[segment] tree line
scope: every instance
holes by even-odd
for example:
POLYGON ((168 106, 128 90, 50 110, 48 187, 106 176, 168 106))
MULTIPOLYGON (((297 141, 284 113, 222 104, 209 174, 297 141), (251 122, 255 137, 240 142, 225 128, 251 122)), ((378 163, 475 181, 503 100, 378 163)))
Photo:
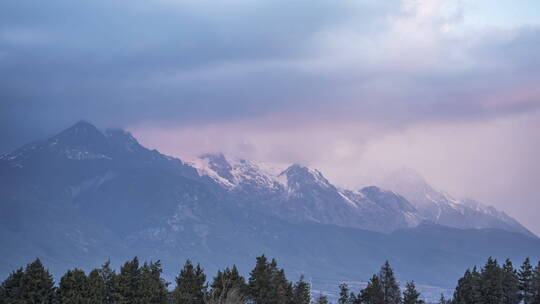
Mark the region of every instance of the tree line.
MULTIPOLYGON (((540 304, 540 262, 533 268, 529 258, 525 260, 519 269, 515 269, 511 261, 507 258, 503 265, 499 265, 496 259, 490 257, 481 269, 474 268, 466 270, 464 276, 459 279, 452 298, 447 300, 442 294, 438 304, 540 304)), ((340 284, 339 304, 425 304, 413 281, 406 283, 404 291, 400 294, 400 288, 394 276, 393 271, 387 261, 379 273, 371 278, 366 287, 357 294, 349 291, 349 287, 345 284, 340 284)))
POLYGON ((161 304, 237 304, 241 303, 274 304, 310 304, 311 296, 310 286, 302 277, 294 283, 287 280, 284 270, 279 268, 275 259, 269 261, 264 255, 256 258, 256 264, 247 282, 235 266, 218 271, 210 284, 200 264, 195 265, 188 259, 176 278, 176 287, 170 291, 169 284, 162 277, 163 270, 160 261, 141 264, 137 257, 123 264, 117 274, 108 260, 101 268, 92 270, 87 274, 81 269, 68 270, 60 279, 56 287, 52 276, 42 263, 39 258, 25 267, 14 270, 0 286, 0 304, 32 303, 49 304, 161 304))
MULTIPOLYGON (((275 259, 269 260, 263 255, 256 258, 256 263, 247 280, 240 274, 236 266, 218 271, 210 283, 200 264, 194 265, 189 259, 175 278, 175 289, 169 289, 170 284, 162 278, 163 269, 159 261, 140 264, 137 257, 123 264, 118 273, 111 267, 110 261, 86 274, 82 269, 67 270, 56 286, 52 276, 39 259, 12 272, 0 286, 0 304, 21 304, 25 303, 58 304, 221 304, 329 304, 329 299, 321 293, 313 299, 310 286, 301 276, 298 281, 294 282, 288 280, 283 269, 279 267, 275 259)), ((465 274, 459 279, 452 299, 445 299, 442 295, 439 304, 540 304, 540 261, 535 268, 527 257, 519 269, 515 269, 508 258, 501 266, 494 258, 489 258, 481 269, 474 268, 466 270, 465 274)), ((385 262, 379 272, 371 277, 366 286, 355 294, 346 284, 340 284, 338 304, 425 304, 414 282, 407 282, 402 290, 389 263, 385 262)))

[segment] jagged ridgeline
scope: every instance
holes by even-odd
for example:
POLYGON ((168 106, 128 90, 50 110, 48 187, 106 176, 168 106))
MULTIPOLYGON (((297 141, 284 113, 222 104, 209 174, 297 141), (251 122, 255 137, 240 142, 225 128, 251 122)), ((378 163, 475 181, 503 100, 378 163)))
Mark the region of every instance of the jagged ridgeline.
MULTIPOLYGON (((269 260, 263 255, 256 258, 256 264, 249 274, 248 281, 243 277, 235 266, 218 271, 212 280, 208 280, 202 267, 187 260, 176 277, 174 287, 162 277, 162 267, 160 261, 141 264, 137 257, 123 264, 118 272, 111 268, 110 261, 103 264, 101 268, 91 270, 88 275, 81 269, 68 270, 60 279, 59 283, 55 285, 52 276, 38 258, 24 268, 13 271, 0 286, 0 303, 67 303, 135 303, 220 304, 327 304, 331 298, 340 304, 422 304, 427 302, 418 290, 414 281, 408 282, 401 288, 388 261, 384 263, 377 274, 373 274, 365 287, 356 293, 345 283, 339 284, 339 294, 327 294, 312 292, 310 283, 305 281, 303 276, 296 282, 289 281, 275 259, 269 260)), ((540 262, 534 268, 527 257, 519 270, 515 270, 512 263, 508 258, 501 267, 494 258, 489 258, 482 268, 467 269, 463 277, 459 279, 452 298, 448 299, 441 295, 438 304, 473 304, 477 303, 534 304, 540 303, 540 262)))
POLYGON ((399 271, 396 275, 402 281, 415 280, 425 296, 429 291, 452 288, 464 269, 481 264, 490 256, 500 259, 522 260, 528 255, 534 260, 540 259, 540 240, 512 218, 501 212, 474 202, 459 200, 433 189, 424 180, 410 172, 401 172, 385 183, 385 188, 373 186, 350 190, 333 185, 320 171, 299 165, 293 165, 276 170, 252 161, 228 159, 222 155, 210 154, 189 162, 145 148, 128 132, 121 130, 100 130, 88 122, 80 122, 49 138, 29 144, 0 157, 0 272, 3 276, 39 256, 55 277, 61 277, 67 270, 76 267, 88 271, 106 260, 125 261, 136 255, 147 261, 161 260, 164 278, 172 283, 183 260, 190 259, 199 261, 209 273, 215 273, 224 265, 236 265, 241 269, 250 269, 252 260, 262 252, 277 258, 295 281, 304 273, 316 290, 332 290, 341 282, 366 282, 385 260, 390 260, 399 271))

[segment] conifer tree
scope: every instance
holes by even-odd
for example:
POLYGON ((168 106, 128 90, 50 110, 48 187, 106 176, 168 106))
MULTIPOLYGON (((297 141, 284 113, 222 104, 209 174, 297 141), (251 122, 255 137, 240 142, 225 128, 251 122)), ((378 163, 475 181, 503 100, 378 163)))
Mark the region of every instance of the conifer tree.
POLYGON ((103 304, 114 304, 116 300, 115 297, 117 281, 117 277, 115 271, 111 267, 111 261, 109 260, 104 263, 99 271, 99 274, 105 286, 104 291, 104 295, 103 304))
POLYGON ((532 299, 531 304, 540 304, 540 260, 534 270, 532 278, 532 299))
POLYGON ((352 304, 362 304, 361 293, 361 292, 357 295, 356 296, 354 292, 350 292, 349 299, 349 303, 352 304))
POLYGON ((366 288, 362 290, 360 296, 359 294, 358 299, 361 303, 368 304, 385 304, 385 296, 383 287, 378 276, 374 274, 368 283, 366 288))
POLYGON ((399 304, 401 301, 401 292, 398 284, 394 276, 393 271, 388 261, 381 267, 379 274, 379 279, 383 289, 384 295, 384 304, 399 304))
POLYGON ((245 284, 245 280, 243 276, 241 276, 235 264, 230 271, 230 280, 233 284, 240 285, 242 286, 240 287, 246 287, 245 284))
POLYGON ((274 264, 272 267, 271 293, 270 303, 280 304, 282 303, 286 303, 290 302, 293 296, 293 287, 291 283, 286 279, 285 273, 283 269, 278 269, 276 264, 274 259, 272 264, 270 265, 274 264))
POLYGON ((211 291, 210 293, 212 298, 226 298, 229 290, 235 288, 233 289, 245 290, 245 280, 239 273, 235 265, 232 269, 226 268, 223 272, 219 270, 216 276, 215 276, 211 285, 211 291))
POLYGON ((448 304, 452 302, 451 300, 447 300, 444 296, 445 295, 441 294, 438 304, 448 304))
POLYGON ((293 296, 292 303, 299 304, 310 304, 311 300, 311 292, 309 283, 305 282, 303 274, 299 280, 294 285, 293 292, 293 296))
POLYGON ((87 279, 88 281, 88 304, 101 304, 105 303, 105 299, 106 289, 105 283, 98 269, 93 269, 89 274, 87 279))
POLYGON ((147 264, 146 262, 141 269, 141 285, 140 287, 141 299, 143 303, 156 304, 163 304, 167 303, 168 299, 168 292, 167 288, 168 284, 165 280, 161 278, 162 270, 160 261, 158 260, 157 262, 147 264))
POLYGON ((481 288, 482 300, 484 303, 497 304, 503 304, 504 295, 503 288, 503 273, 496 260, 490 257, 482 270, 481 275, 481 288))
POLYGON ((327 304, 329 303, 328 299, 329 298, 321 293, 318 297, 316 301, 315 300, 315 304, 327 304))
POLYGON ((117 285, 114 292, 116 303, 120 304, 124 304, 143 303, 141 300, 141 270, 139 266, 139 262, 137 256, 132 260, 127 262, 122 266, 119 274, 117 277, 117 285))
POLYGON ((413 281, 406 283, 406 288, 404 292, 403 293, 403 304, 422 304, 425 302, 424 301, 420 299, 420 294, 417 290, 414 281, 413 281))
POLYGON ((235 265, 233 265, 232 269, 226 268, 223 272, 219 270, 216 276, 215 276, 211 285, 211 289, 209 297, 212 303, 221 304, 230 302, 232 297, 239 300, 246 298, 245 294, 247 290, 245 280, 239 273, 235 265))
POLYGON ((25 268, 25 272, 22 278, 21 291, 21 299, 26 303, 41 303, 45 304, 52 303, 54 299, 55 290, 52 275, 44 267, 39 258, 38 258, 25 268))
POLYGON ((345 283, 341 283, 339 286, 339 291, 340 289, 338 303, 341 304, 349 304, 351 303, 350 299, 351 300, 350 296, 351 296, 348 285, 345 283))
POLYGON ((203 270, 198 263, 195 268, 190 260, 187 260, 179 275, 177 276, 176 281, 177 286, 174 291, 175 303, 180 304, 204 304, 207 292, 206 277, 203 270))
POLYGON ((528 256, 523 263, 520 270, 518 274, 519 280, 519 287, 522 299, 524 304, 532 304, 533 294, 532 282, 533 280, 533 269, 528 256))
POLYGON ((19 268, 11 273, 1 285, 0 288, 0 304, 10 304, 23 303, 22 294, 22 283, 24 272, 22 268, 19 268))
POLYGON ((477 304, 481 303, 480 284, 479 285, 480 276, 475 267, 472 271, 467 269, 463 277, 459 279, 458 283, 454 292, 454 296, 452 302, 454 304, 477 304))
POLYGON ((503 290, 503 304, 519 304, 520 300, 519 288, 519 284, 517 272, 514 270, 513 265, 510 259, 506 259, 505 263, 502 268, 503 274, 503 280, 502 284, 503 290))
POLYGON ((214 277, 212 282, 210 285, 210 297, 213 298, 220 297, 227 292, 225 290, 228 284, 228 282, 225 281, 225 277, 224 273, 229 269, 227 267, 223 272, 220 269, 214 277))
POLYGON ((89 290, 88 281, 86 275, 83 270, 77 269, 72 270, 68 270, 62 277, 59 284, 59 288, 57 290, 57 300, 60 302, 58 303, 67 304, 88 303, 89 294, 89 290))
POLYGON ((478 271, 476 266, 474 266, 471 275, 472 293, 472 297, 473 303, 477 303, 482 304, 483 302, 481 288, 481 282, 482 278, 481 277, 481 273, 478 271))
POLYGON ((258 257, 255 267, 250 274, 248 289, 249 298, 253 303, 260 304, 278 304, 288 303, 292 301, 294 290, 293 284, 287 280, 283 269, 278 268, 276 260, 272 259, 269 263, 266 257, 263 255, 258 257))
POLYGON ((270 292, 272 280, 272 276, 270 266, 265 255, 256 258, 256 264, 253 270, 251 271, 248 285, 249 295, 250 300, 255 304, 263 304, 270 303, 269 300, 271 297, 270 292))

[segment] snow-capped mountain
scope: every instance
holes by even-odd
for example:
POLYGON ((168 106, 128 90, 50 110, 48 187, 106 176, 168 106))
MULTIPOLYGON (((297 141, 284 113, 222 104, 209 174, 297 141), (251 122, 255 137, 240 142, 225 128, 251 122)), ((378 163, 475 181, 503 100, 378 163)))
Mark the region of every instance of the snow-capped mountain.
POLYGON ((200 175, 205 175, 210 177, 217 182, 230 191, 237 192, 241 191, 246 192, 256 192, 261 191, 270 192, 279 191, 283 186, 275 173, 280 169, 266 164, 258 163, 242 159, 233 159, 229 160, 222 154, 212 154, 208 153, 188 163, 196 168, 200 175))
MULTIPOLYGON (((127 132, 120 130, 100 130, 86 122, 80 122, 54 136, 22 147, 0 157, 0 239, 5 246, 0 246, 0 274, 4 275, 39 256, 56 275, 76 266, 88 269, 98 266, 109 258, 118 263, 136 255, 147 260, 161 260, 171 281, 186 257, 201 262, 209 273, 215 273, 219 267, 235 264, 245 271, 251 268, 254 257, 263 253, 276 258, 293 275, 306 274, 317 287, 317 278, 325 282, 357 281, 366 279, 387 259, 400 270, 401 279, 434 284, 453 284, 466 267, 483 262, 489 256, 522 260, 524 256, 540 259, 540 240, 526 235, 498 229, 481 229, 465 230, 419 223, 424 219, 417 208, 401 195, 373 186, 354 191, 336 187, 318 171, 298 165, 275 169, 268 165, 244 160, 229 160, 221 155, 206 155, 191 164, 146 148, 127 132)), ((481 208, 469 202, 463 202, 473 209, 481 208)))
POLYGON ((383 182, 384 187, 392 190, 385 190, 376 186, 371 186, 355 191, 339 188, 329 182, 320 171, 294 164, 282 171, 268 170, 268 165, 240 159, 230 161, 221 154, 204 154, 193 165, 198 168, 199 174, 209 176, 229 191, 237 195, 238 200, 250 202, 282 218, 294 221, 307 221, 386 232, 408 227, 414 227, 425 221, 462 229, 473 228, 498 228, 534 236, 530 232, 515 220, 503 212, 469 199, 459 200, 444 192, 435 190, 420 176, 411 169, 402 169, 397 171, 383 182))
POLYGON ((458 199, 443 191, 436 190, 430 185, 416 172, 409 168, 401 168, 388 175, 382 183, 386 187, 403 195, 409 202, 415 206, 421 216, 434 223, 463 229, 472 228, 478 229, 483 228, 495 228, 522 233, 533 236, 531 232, 514 219, 503 212, 491 207, 470 199, 458 199))
POLYGON ((240 159, 230 161, 221 154, 203 154, 199 160, 193 162, 199 173, 212 178, 226 189, 232 193, 239 202, 264 211, 293 222, 311 222, 366 229, 374 231, 387 232, 402 228, 417 226, 421 221, 414 207, 405 199, 397 194, 390 191, 386 191, 374 186, 354 191, 339 188, 329 182, 320 171, 295 164, 291 165, 282 171, 268 165, 240 159))

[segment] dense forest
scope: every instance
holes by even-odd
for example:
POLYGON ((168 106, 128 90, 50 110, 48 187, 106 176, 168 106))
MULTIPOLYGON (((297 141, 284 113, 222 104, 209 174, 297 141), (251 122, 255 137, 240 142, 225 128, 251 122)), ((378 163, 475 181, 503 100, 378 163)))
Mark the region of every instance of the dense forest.
MULTIPOLYGON (((284 269, 279 268, 275 259, 269 260, 264 256, 257 257, 255 266, 251 271, 247 280, 240 274, 236 266, 219 271, 210 282, 200 265, 195 265, 188 260, 177 276, 174 290, 162 277, 162 268, 159 261, 140 264, 137 257, 123 265, 118 273, 112 269, 110 261, 86 274, 83 270, 75 269, 67 271, 56 286, 52 276, 39 259, 11 273, 0 286, 0 304, 32 303, 77 304, 125 304, 129 303, 180 304, 329 304, 328 296, 321 294, 313 295, 310 284, 301 277, 296 283, 287 280, 284 269)), ((489 258, 484 266, 480 269, 475 268, 466 270, 463 277, 459 279, 452 299, 446 299, 441 295, 440 304, 540 304, 540 261, 535 268, 527 257, 519 269, 515 269, 510 259, 500 266, 494 258, 489 258)), ((414 281, 407 282, 402 290, 390 265, 387 261, 381 268, 378 274, 372 276, 364 289, 359 290, 356 294, 345 284, 339 284, 338 304, 420 304, 425 303, 415 285, 414 281)))

